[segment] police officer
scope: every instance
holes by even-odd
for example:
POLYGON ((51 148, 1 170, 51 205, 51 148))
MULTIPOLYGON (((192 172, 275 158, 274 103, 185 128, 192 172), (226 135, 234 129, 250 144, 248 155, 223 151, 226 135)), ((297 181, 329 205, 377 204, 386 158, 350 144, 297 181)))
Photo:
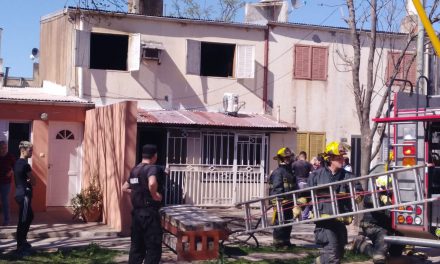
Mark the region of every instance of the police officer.
MULTIPOLYGON (((294 155, 289 148, 284 147, 279 149, 274 159, 278 161, 278 168, 271 173, 269 180, 270 187, 269 194, 272 195, 280 194, 296 190, 296 180, 291 169, 291 165, 294 155)), ((273 245, 277 248, 286 248, 294 246, 290 241, 290 235, 292 230, 292 226, 287 226, 289 227, 274 228, 273 235, 273 245)), ((293 219, 293 201, 287 197, 280 198, 281 199, 284 217, 286 222, 293 219)), ((274 212, 272 220, 272 224, 275 225, 279 224, 276 207, 274 203, 274 212)))
POLYGON ((133 208, 132 215, 131 240, 131 245, 129 255, 129 264, 135 264, 142 263, 155 264, 160 262, 162 251, 162 230, 159 209, 162 205, 162 201, 164 178, 164 170, 159 166, 155 165, 157 160, 157 147, 154 145, 144 145, 142 151, 142 162, 132 169, 128 181, 124 183, 123 190, 127 192, 131 193, 131 199, 133 208))
MULTIPOLYGON (((390 245, 384 241, 385 236, 390 235, 396 235, 395 231, 392 227, 391 211, 387 210, 365 213, 360 225, 364 235, 370 239, 372 243, 367 242, 363 236, 356 237, 353 243, 353 247, 354 251, 370 256, 373 260, 373 264, 386 264, 387 253, 389 253, 391 257, 396 257, 401 255, 404 248, 402 245, 390 245)), ((384 175, 377 178, 376 181, 376 188, 379 194, 380 206, 391 205, 391 193, 387 190, 391 182, 391 176, 384 175)), ((373 204, 370 196, 366 196, 364 203, 364 208, 373 208, 373 204)))
MULTIPOLYGON (((332 263, 333 264, 339 264, 344 255, 344 247, 347 242, 347 231, 346 226, 352 222, 352 217, 346 217, 344 218, 332 219, 316 222, 315 235, 315 240, 318 245, 322 247, 320 254, 315 263, 324 264, 332 263)), ((343 143, 331 142, 326 148, 324 155, 324 166, 316 171, 312 172, 308 180, 308 186, 312 187, 348 179, 354 176, 343 169, 344 156, 349 149, 349 146, 343 143)), ((318 201, 318 205, 315 205, 319 211, 321 218, 330 217, 333 213, 332 206, 329 197, 328 189, 317 190, 318 201)), ((340 199, 338 202, 339 213, 342 213, 351 211, 350 199, 340 199)), ((342 195, 350 192, 349 186, 345 184, 336 188, 336 193, 342 195)), ((361 184, 356 184, 356 190, 361 191, 362 189, 361 184)))

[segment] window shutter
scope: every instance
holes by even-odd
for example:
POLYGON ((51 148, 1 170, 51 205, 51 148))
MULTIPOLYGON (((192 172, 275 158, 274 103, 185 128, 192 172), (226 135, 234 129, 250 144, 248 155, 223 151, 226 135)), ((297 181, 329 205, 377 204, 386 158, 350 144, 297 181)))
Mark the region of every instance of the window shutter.
POLYGON ((312 61, 311 78, 314 80, 327 80, 328 62, 328 49, 325 47, 312 47, 312 61))
POLYGON ((130 35, 129 40, 128 52, 127 61, 127 65, 128 71, 139 71, 140 65, 141 41, 141 37, 139 33, 135 33, 130 35))
POLYGON ((235 77, 238 78, 254 78, 255 70, 255 50, 254 46, 248 45, 237 45, 236 65, 235 70, 236 68, 235 77))
POLYGON ((8 121, 0 120, 0 141, 4 141, 8 142, 8 135, 9 127, 9 123, 8 121))
POLYGON ((200 75, 201 55, 201 43, 200 41, 190 40, 188 38, 187 43, 187 55, 186 68, 186 72, 187 74, 200 75))
MULTIPOLYGON (((397 52, 390 52, 388 55, 388 65, 387 70, 388 74, 387 79, 387 86, 391 80, 391 78, 395 68, 396 68, 400 55, 401 55, 400 52, 396 53, 397 52)), ((405 67, 405 56, 402 60, 398 69, 398 72, 396 76, 397 79, 405 79, 403 75, 403 70, 405 67)), ((396 81, 392 84, 395 85, 402 85, 402 82, 396 81)))
POLYGON ((88 68, 90 64, 90 39, 91 33, 87 31, 76 30, 75 47, 75 66, 78 67, 83 67, 88 68))
POLYGON ((309 145, 310 145, 308 156, 309 154, 309 157, 315 157, 319 154, 324 152, 325 148, 325 134, 318 134, 312 133, 314 134, 310 134, 310 141, 309 145))
POLYGON ((405 54, 403 63, 404 67, 403 69, 405 78, 403 79, 406 79, 412 83, 414 87, 416 84, 416 77, 417 73, 415 57, 413 61, 413 54, 405 54))
POLYGON ((295 45, 294 60, 294 78, 299 79, 310 79, 311 77, 311 69, 310 65, 311 61, 311 47, 309 46, 303 46, 297 45, 296 47, 295 45))
POLYGON ((308 138, 309 134, 307 133, 297 133, 297 145, 296 154, 297 154, 302 151, 308 152, 309 148, 309 140, 308 138))

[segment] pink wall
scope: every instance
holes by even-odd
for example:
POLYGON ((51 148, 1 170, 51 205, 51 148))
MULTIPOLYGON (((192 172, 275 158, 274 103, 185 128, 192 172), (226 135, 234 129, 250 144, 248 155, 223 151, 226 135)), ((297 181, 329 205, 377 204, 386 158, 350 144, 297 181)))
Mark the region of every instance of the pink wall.
MULTIPOLYGON (((84 122, 85 114, 87 107, 79 107, 50 105, 34 104, 21 104, 7 103, 5 104, 0 104, 0 119, 14 121, 25 121, 32 124, 32 133, 33 135, 32 142, 34 146, 34 155, 32 158, 32 166, 33 172, 37 179, 37 183, 34 189, 34 195, 32 203, 33 210, 37 212, 46 211, 46 197, 48 173, 49 139, 49 125, 50 121, 61 121, 84 122), (49 121, 44 121, 40 120, 40 114, 44 112, 48 113, 49 121)), ((13 186, 10 196, 12 210, 13 212, 18 210, 13 198, 15 194, 14 192, 15 188, 13 186)))
POLYGON ((84 180, 83 187, 87 186, 91 177, 97 176, 104 195, 103 222, 111 227, 121 231, 124 233, 128 233, 131 221, 129 195, 122 192, 122 186, 131 169, 135 165, 136 151, 137 127, 136 113, 137 115, 137 103, 133 101, 127 101, 87 111, 86 116, 84 138, 84 158, 83 162, 84 180))

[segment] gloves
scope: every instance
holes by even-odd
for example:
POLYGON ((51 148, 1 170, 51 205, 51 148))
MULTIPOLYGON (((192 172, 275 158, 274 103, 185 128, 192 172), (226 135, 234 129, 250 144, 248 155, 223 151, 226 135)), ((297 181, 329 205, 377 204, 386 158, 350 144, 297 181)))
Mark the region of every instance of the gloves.
POLYGON ((359 204, 363 201, 363 196, 359 195, 356 195, 355 197, 355 201, 358 205, 359 204))
POLYGON ((299 219, 302 213, 302 211, 300 207, 299 206, 295 206, 292 211, 293 211, 293 218, 295 219, 299 219))
POLYGON ((301 197, 297 199, 297 203, 301 205, 304 204, 308 203, 307 202, 307 198, 303 197, 301 197))
POLYGON ((391 198, 387 195, 382 195, 380 196, 380 200, 384 205, 388 205, 392 203, 391 198))
POLYGON ((336 220, 341 222, 345 224, 346 225, 350 225, 353 221, 353 216, 348 216, 344 217, 340 217, 336 218, 336 220))

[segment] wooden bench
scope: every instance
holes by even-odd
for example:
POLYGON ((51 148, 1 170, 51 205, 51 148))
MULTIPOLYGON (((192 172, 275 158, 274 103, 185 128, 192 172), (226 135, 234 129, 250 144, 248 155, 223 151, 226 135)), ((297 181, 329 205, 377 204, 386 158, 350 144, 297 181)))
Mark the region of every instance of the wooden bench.
POLYGON ((219 253, 220 241, 227 239, 228 235, 227 223, 221 218, 208 213, 207 211, 194 206, 186 205, 172 206, 161 208, 162 225, 165 232, 164 233, 163 243, 176 252, 178 261, 210 260, 219 258, 219 253))

